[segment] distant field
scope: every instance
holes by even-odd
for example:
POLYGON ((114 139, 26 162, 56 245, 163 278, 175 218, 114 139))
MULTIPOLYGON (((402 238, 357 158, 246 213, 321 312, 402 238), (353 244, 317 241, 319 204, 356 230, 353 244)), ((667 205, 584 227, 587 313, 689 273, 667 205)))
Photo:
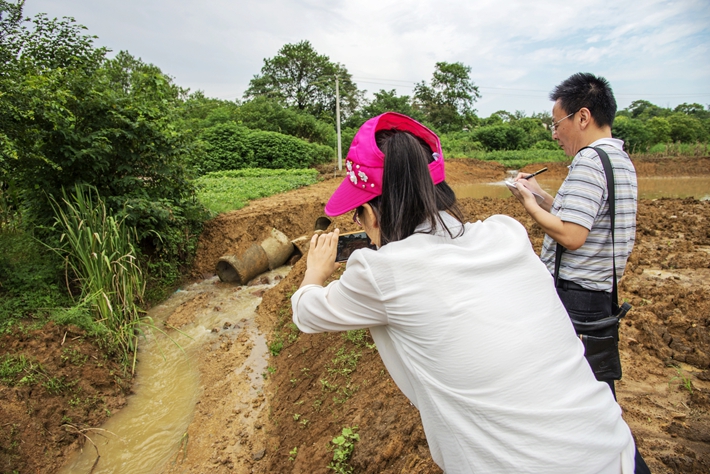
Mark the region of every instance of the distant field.
POLYGON ((239 209, 247 205, 248 201, 276 194, 312 184, 316 182, 318 173, 315 169, 282 170, 262 169, 244 169, 209 173, 195 180, 198 200, 213 213, 217 214, 239 209))
POLYGON ((569 160, 562 150, 526 149, 528 150, 518 150, 496 151, 491 152, 477 151, 469 152, 467 157, 487 161, 494 161, 502 164, 508 168, 514 169, 518 169, 532 163, 545 162, 560 162, 569 160))

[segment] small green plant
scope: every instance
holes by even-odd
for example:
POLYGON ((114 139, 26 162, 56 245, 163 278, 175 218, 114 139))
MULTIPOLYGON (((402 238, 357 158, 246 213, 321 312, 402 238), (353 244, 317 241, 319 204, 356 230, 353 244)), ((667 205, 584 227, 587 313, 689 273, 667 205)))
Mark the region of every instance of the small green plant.
POLYGON ((305 429, 307 426, 309 422, 309 420, 304 418, 300 420, 299 424, 300 424, 302 429, 305 429))
POLYGON ((339 387, 338 385, 330 382, 326 379, 320 379, 320 382, 322 387, 322 391, 326 391, 326 390, 330 392, 336 391, 339 387))
POLYGON ((73 365, 77 366, 81 366, 88 360, 88 355, 83 354, 76 349, 72 347, 73 348, 64 348, 60 357, 62 361, 71 363, 73 365))
POLYGON ((350 342, 359 347, 364 347, 370 349, 376 349, 374 342, 372 344, 368 342, 369 334, 367 329, 360 329, 358 330, 353 330, 345 332, 342 337, 346 340, 350 342))
POLYGON ((300 419, 301 415, 297 413, 296 412, 293 416, 294 421, 298 421, 300 419))
POLYGON ((26 373, 31 376, 32 363, 23 355, 13 355, 5 354, 0 360, 0 381, 8 385, 22 384, 22 383, 30 384, 34 382, 34 380, 25 380, 27 376, 26 374, 21 381, 17 378, 26 373))
POLYGON ((354 449, 354 443, 360 439, 358 434, 356 432, 358 428, 357 426, 353 426, 352 428, 344 427, 340 436, 337 436, 330 441, 333 451, 333 459, 328 468, 339 474, 351 474, 354 470, 348 463, 354 449))
POLYGON ((289 337, 288 335, 288 340, 289 344, 295 342, 300 334, 300 331, 297 326, 293 323, 288 323, 288 327, 290 330, 289 337))
POLYGON ((274 333, 274 338, 271 343, 267 344, 271 355, 275 357, 279 355, 284 346, 284 343, 280 333, 274 333))
POLYGON ((358 361, 361 356, 361 352, 353 350, 346 352, 345 348, 341 347, 337 352, 335 357, 331 362, 331 366, 327 368, 329 373, 334 374, 341 375, 348 378, 352 372, 356 369, 358 361))
POLYGON ((289 451, 289 461, 293 462, 296 458, 298 453, 298 447, 294 447, 293 449, 289 451))
POLYGON ((50 394, 58 394, 70 387, 64 382, 64 377, 49 377, 45 375, 47 379, 42 385, 45 387, 50 394))
POLYGON ((681 368, 677 366, 672 366, 676 371, 677 375, 671 378, 668 383, 670 388, 672 383, 675 382, 679 386, 685 388, 691 395, 693 392, 693 387, 691 378, 688 376, 686 376, 681 368))
POLYGON ((267 366, 266 368, 266 372, 262 373, 262 377, 265 379, 267 379, 269 375, 270 375, 276 372, 276 368, 272 366, 267 366))

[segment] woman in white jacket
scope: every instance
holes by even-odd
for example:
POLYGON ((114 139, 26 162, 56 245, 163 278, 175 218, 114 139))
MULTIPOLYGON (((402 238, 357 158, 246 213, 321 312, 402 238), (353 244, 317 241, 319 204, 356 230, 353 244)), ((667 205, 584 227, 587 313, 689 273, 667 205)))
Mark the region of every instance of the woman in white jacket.
POLYGON ((533 251, 524 227, 513 219, 498 215, 477 223, 464 223, 453 193, 444 181, 444 161, 438 136, 419 123, 401 114, 387 113, 365 122, 354 138, 347 159, 348 176, 328 202, 325 213, 336 216, 355 209, 354 217, 379 249, 354 250, 340 279, 323 288, 323 283, 339 265, 335 261, 338 231, 312 237, 303 283, 292 298, 293 320, 303 332, 312 333, 369 328, 385 365, 398 386, 419 410, 433 460, 447 473, 495 472, 578 473, 633 473, 635 442, 607 385, 597 382, 583 356, 583 348, 555 291, 550 274, 533 251))

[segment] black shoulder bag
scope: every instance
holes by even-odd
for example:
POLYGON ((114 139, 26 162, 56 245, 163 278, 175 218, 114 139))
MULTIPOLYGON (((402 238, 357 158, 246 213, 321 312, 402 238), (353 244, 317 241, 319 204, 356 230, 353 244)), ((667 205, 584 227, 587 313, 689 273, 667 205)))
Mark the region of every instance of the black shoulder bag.
MULTIPOLYGON (((619 308, 618 301, 617 276, 616 271, 614 241, 615 217, 615 184, 611 162, 606 152, 602 148, 592 147, 598 154, 603 166, 607 183, 608 197, 611 227, 613 272, 612 300, 611 316, 595 321, 588 322, 578 321, 571 317, 574 327, 585 347, 585 356, 598 380, 620 380, 622 373, 618 348, 620 319, 632 308, 626 301, 619 308)), ((565 248, 557 242, 555 260, 555 287, 557 284, 562 254, 565 248)))

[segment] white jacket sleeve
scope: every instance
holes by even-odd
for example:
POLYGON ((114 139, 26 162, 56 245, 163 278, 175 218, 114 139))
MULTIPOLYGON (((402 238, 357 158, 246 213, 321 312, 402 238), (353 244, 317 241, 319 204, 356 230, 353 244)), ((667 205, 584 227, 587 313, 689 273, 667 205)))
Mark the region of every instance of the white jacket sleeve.
POLYGON ((334 332, 366 328, 384 325, 388 323, 384 299, 376 284, 367 262, 363 256, 363 251, 355 251, 348 261, 346 269, 340 279, 331 283, 326 287, 315 285, 307 285, 299 289, 291 298, 293 313, 293 321, 304 333, 334 332))

